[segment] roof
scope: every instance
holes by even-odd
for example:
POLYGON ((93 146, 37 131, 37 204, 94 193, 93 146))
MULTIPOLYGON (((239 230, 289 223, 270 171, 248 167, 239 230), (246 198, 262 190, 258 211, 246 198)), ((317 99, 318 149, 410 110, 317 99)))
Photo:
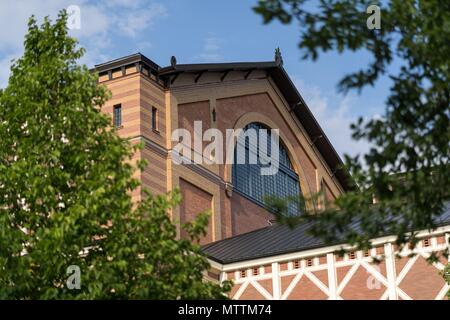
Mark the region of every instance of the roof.
MULTIPOLYGON (((274 225, 212 243, 202 247, 203 251, 209 258, 222 264, 226 264, 243 261, 302 251, 328 246, 331 244, 326 244, 319 238, 314 237, 308 234, 308 230, 312 224, 309 223, 299 224, 299 225, 292 229, 285 225, 274 225)), ((437 227, 446 225, 450 225, 450 202, 444 210, 443 214, 435 219, 435 223, 437 227)), ((356 231, 360 230, 360 224, 355 222, 352 226, 356 231)), ((330 245, 343 244, 338 242, 330 245)))
POLYGON ((158 71, 161 67, 157 64, 142 54, 140 53, 133 54, 116 59, 103 63, 94 66, 94 70, 100 73, 110 70, 116 69, 120 69, 122 66, 126 66, 138 63, 146 64, 150 69, 158 71))
POLYGON ((99 73, 105 73, 111 70, 134 64, 138 64, 150 70, 159 78, 165 80, 166 86, 170 85, 170 80, 182 73, 225 72, 236 70, 242 71, 265 70, 274 81, 292 110, 306 131, 315 146, 344 190, 348 191, 355 188, 347 171, 342 168, 343 162, 307 105, 283 67, 281 58, 274 61, 252 62, 214 63, 186 64, 177 64, 175 56, 171 58, 171 66, 161 67, 140 53, 131 55, 94 66, 99 73))
POLYGON ((171 75, 179 73, 187 72, 191 72, 195 73, 203 71, 216 72, 229 71, 234 70, 239 71, 244 71, 260 69, 273 69, 278 67, 278 64, 274 61, 268 61, 264 62, 242 62, 220 63, 211 63, 189 64, 176 64, 169 66, 160 69, 160 76, 171 75))
POLYGON ((251 70, 266 70, 272 78, 279 89, 313 142, 315 146, 321 154, 324 159, 341 185, 346 191, 354 189, 354 185, 351 183, 349 175, 342 167, 343 163, 340 157, 327 137, 294 84, 283 67, 278 61, 267 61, 263 62, 246 62, 224 63, 190 64, 174 64, 170 66, 159 69, 159 76, 166 76, 176 75, 181 73, 220 72, 224 72, 234 70, 250 71, 251 70))

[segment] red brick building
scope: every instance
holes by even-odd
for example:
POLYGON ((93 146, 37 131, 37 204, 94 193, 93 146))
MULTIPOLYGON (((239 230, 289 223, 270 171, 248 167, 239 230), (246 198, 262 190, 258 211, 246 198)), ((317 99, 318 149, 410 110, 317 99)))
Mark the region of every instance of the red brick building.
MULTIPOLYGON (((441 228, 431 233, 423 233, 424 241, 416 250, 419 254, 409 260, 403 251, 404 259, 395 259, 391 238, 386 237, 374 240, 375 248, 369 252, 352 252, 342 258, 332 254, 337 247, 326 247, 317 239, 312 239, 304 234, 303 225, 292 231, 283 226, 272 225, 273 216, 265 209, 262 199, 264 194, 289 195, 300 193, 307 195, 322 190, 324 195, 319 204, 325 205, 350 188, 347 175, 340 168, 341 160, 282 66, 281 56, 277 55, 274 61, 263 62, 204 64, 178 64, 173 56, 169 66, 161 67, 141 54, 135 54, 95 66, 101 84, 111 89, 112 97, 104 107, 104 111, 111 114, 120 135, 134 142, 144 141, 145 148, 134 156, 147 159, 149 164, 145 170, 136 173, 143 186, 155 194, 162 194, 179 187, 183 197, 182 205, 170 212, 173 220, 181 223, 192 219, 201 211, 210 210, 211 217, 207 235, 201 241, 212 263, 210 278, 218 280, 233 279, 235 284, 231 297, 235 299, 376 299, 443 298, 448 288, 438 272, 447 261, 428 266, 424 259, 433 251, 441 251, 447 246, 450 227, 450 214, 444 217, 441 228), (258 165, 252 166, 216 163, 194 149, 189 157, 200 157, 202 163, 176 164, 173 160, 176 141, 172 141, 172 133, 181 127, 191 133, 190 148, 195 149, 195 137, 203 137, 209 129, 217 129, 226 137, 227 130, 256 128, 279 129, 280 143, 279 172, 272 177, 262 177, 257 174, 258 165), (371 261, 372 256, 386 257, 380 265, 374 265, 371 261), (195 121, 201 121, 201 129, 195 126, 195 121)), ((143 195, 142 190, 136 190, 132 197, 138 202, 143 195)), ((247 152, 252 153, 251 147, 245 145, 247 152)), ((208 144, 201 142, 203 148, 208 144)))

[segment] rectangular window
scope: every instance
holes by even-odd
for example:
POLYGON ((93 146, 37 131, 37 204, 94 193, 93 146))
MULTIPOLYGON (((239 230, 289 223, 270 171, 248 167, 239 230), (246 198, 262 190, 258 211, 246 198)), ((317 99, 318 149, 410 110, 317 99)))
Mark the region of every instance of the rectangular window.
POLYGON ((121 108, 121 104, 119 104, 114 106, 113 115, 113 122, 115 127, 118 128, 122 126, 122 117, 121 108))
POLYGON ((153 107, 152 106, 151 121, 151 126, 152 130, 157 131, 158 131, 158 127, 157 129, 158 123, 158 112, 157 108, 153 107))

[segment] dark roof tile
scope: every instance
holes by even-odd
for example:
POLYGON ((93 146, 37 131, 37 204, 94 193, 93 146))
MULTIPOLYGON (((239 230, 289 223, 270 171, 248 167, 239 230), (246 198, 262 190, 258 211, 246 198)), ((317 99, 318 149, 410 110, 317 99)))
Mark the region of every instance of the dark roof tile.
MULTIPOLYGON (((309 235, 307 231, 311 225, 310 223, 305 223, 296 226, 292 229, 285 225, 274 225, 212 243, 203 246, 203 252, 211 259, 221 263, 226 264, 248 260, 301 251, 328 246, 320 239, 309 235)), ((435 225, 441 226, 450 224, 450 202, 446 207, 442 215, 435 219, 435 225)), ((353 226, 356 230, 360 230, 359 223, 355 222, 353 226)), ((339 242, 334 244, 340 244, 339 242)))

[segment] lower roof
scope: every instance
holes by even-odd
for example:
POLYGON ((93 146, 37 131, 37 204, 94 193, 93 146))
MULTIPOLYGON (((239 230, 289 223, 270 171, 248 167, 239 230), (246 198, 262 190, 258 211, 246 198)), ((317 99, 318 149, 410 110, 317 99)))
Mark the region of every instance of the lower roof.
MULTIPOLYGON (((330 246, 330 244, 326 244, 319 238, 307 234, 312 224, 308 223, 304 223, 298 225, 292 229, 285 225, 275 225, 256 230, 251 232, 229 238, 208 244, 202 247, 204 253, 211 259, 222 264, 226 264, 285 254, 303 251, 323 247, 330 246)), ((448 203, 442 214, 434 220, 437 227, 441 226, 450 225, 450 203, 448 203)), ((355 222, 352 226, 356 232, 361 229, 359 222, 355 222)), ((337 242, 331 245, 343 244, 343 242, 337 242)))

